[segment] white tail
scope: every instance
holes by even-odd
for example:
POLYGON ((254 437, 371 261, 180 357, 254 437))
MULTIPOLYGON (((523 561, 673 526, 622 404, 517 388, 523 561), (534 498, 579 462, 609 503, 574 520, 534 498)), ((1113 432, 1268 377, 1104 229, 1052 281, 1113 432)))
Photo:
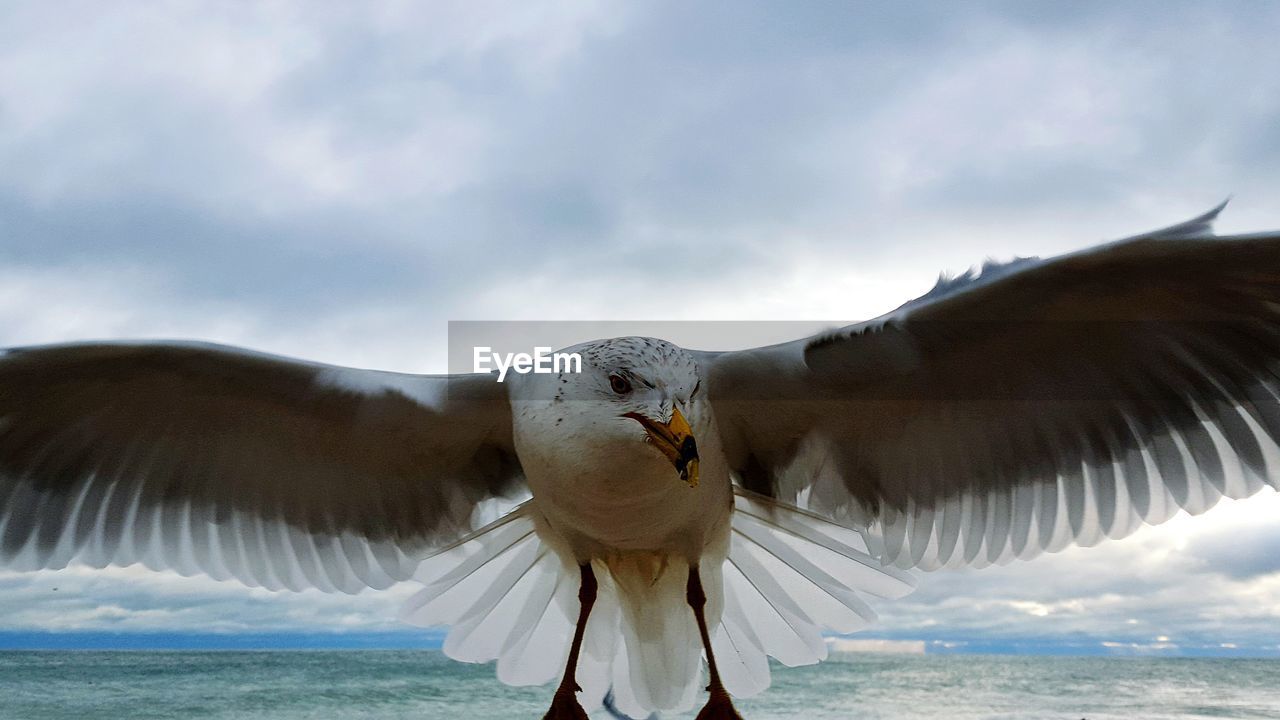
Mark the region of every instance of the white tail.
MULTIPOLYGON (((861 594, 890 598, 903 596, 915 586, 912 577, 873 558, 860 534, 815 514, 737 489, 728 559, 715 568, 704 562, 700 572, 708 598, 707 615, 712 628, 712 643, 726 688, 740 698, 759 693, 771 683, 767 655, 789 666, 815 663, 827 657, 822 630, 846 633, 862 629, 876 616, 861 594)), ((468 662, 496 661, 499 680, 512 685, 541 685, 560 678, 578 610, 578 568, 541 539, 549 530, 529 502, 495 522, 424 560, 415 576, 427 585, 404 604, 402 620, 424 626, 451 625, 444 648, 449 657, 468 662)), ((703 683, 702 654, 694 617, 684 601, 688 565, 674 559, 660 565, 615 560, 593 562, 600 589, 587 629, 577 677, 586 709, 598 707, 612 686, 618 710, 639 717, 653 710, 680 711, 693 707, 703 683)))

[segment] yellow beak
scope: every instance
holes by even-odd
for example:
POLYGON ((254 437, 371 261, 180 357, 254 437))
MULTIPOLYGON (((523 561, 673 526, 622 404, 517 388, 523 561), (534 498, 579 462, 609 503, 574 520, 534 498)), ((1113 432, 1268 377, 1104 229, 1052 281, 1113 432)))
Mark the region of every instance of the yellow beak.
POLYGON ((639 413, 630 412, 622 415, 640 423, 645 429, 648 435, 647 439, 672 462, 680 477, 687 482, 690 487, 696 487, 698 483, 699 460, 696 442, 690 426, 678 408, 673 408, 671 420, 667 423, 659 423, 639 413))

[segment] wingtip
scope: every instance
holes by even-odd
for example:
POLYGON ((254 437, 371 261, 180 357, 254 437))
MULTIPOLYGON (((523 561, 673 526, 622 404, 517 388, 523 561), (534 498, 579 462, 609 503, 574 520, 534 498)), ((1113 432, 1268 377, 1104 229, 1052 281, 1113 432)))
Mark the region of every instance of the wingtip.
POLYGON ((1224 200, 1208 211, 1185 221, 1163 228, 1136 236, 1131 239, 1188 239, 1213 237, 1215 234, 1213 226, 1219 215, 1232 199, 1233 195, 1228 195, 1224 200))
POLYGON ((1233 198, 1233 194, 1228 194, 1219 204, 1200 216, 1188 222, 1198 222, 1209 225, 1216 221, 1219 215, 1227 206, 1233 198))

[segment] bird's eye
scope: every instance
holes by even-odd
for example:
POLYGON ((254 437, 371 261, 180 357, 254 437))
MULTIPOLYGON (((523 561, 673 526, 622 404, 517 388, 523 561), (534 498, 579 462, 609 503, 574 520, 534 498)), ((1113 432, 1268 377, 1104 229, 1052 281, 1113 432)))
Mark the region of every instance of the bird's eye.
POLYGON ((617 374, 611 374, 609 378, 611 390, 620 395, 629 393, 632 389, 631 383, 625 378, 617 374))

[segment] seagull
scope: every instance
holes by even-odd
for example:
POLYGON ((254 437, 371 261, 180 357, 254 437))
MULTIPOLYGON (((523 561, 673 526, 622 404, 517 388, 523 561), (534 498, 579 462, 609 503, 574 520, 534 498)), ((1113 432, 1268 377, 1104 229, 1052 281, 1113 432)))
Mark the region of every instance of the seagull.
POLYGON ((1221 206, 1188 222, 1050 259, 1020 259, 941 279, 930 292, 879 318, 777 345, 729 352, 695 351, 656 338, 622 337, 578 344, 581 368, 522 375, 417 375, 342 368, 215 345, 185 342, 95 342, 10 349, 0 354, 0 564, 22 570, 135 564, 267 588, 354 593, 410 581, 421 585, 401 610, 406 622, 449 627, 443 650, 458 661, 495 662, 499 680, 521 686, 559 682, 545 719, 579 719, 602 704, 631 716, 693 708, 706 688, 701 720, 739 718, 731 699, 758 693, 770 684, 769 657, 791 666, 825 658, 824 632, 856 632, 875 617, 867 598, 897 598, 913 589, 913 570, 990 565, 1124 536, 1141 527, 1280 484, 1280 232, 1218 237, 1211 230, 1221 206))

